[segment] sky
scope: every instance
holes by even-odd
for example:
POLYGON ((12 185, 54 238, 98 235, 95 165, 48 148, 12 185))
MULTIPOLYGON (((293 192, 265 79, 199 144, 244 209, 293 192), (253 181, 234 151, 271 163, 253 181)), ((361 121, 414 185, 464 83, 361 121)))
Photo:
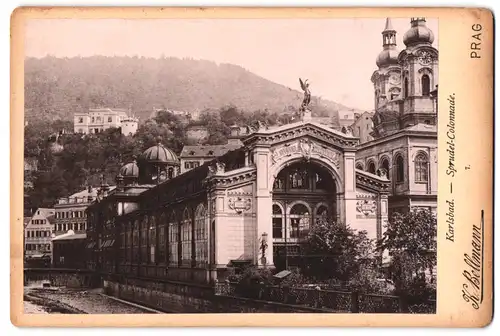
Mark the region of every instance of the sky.
MULTIPOLYGON (((101 55, 107 56, 182 57, 209 60, 221 63, 237 64, 258 75, 277 83, 300 90, 298 78, 309 79, 312 94, 354 108, 373 110, 373 85, 369 79, 376 68, 375 59, 382 49, 382 31, 385 26, 385 18, 364 19, 145 19, 31 19, 26 23, 25 52, 27 57, 43 57, 47 55, 66 57, 101 55)), ((397 47, 404 50, 403 35, 410 27, 410 18, 392 18, 392 24, 397 33, 397 47)), ((427 18, 427 25, 435 34, 434 47, 438 47, 438 19, 427 18)))

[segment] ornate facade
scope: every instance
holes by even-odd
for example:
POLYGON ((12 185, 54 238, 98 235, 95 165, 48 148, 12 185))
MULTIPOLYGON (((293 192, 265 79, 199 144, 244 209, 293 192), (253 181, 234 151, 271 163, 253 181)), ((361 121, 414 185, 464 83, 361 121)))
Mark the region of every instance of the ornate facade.
POLYGON ((105 185, 96 201, 88 209, 88 234, 89 268, 99 271, 104 278, 120 277, 170 280, 205 283, 223 279, 229 267, 240 264, 284 268, 283 261, 293 263, 294 257, 299 256, 308 230, 320 220, 330 219, 359 230, 366 230, 371 238, 381 238, 390 209, 415 205, 435 206, 436 185, 436 147, 435 111, 429 109, 427 87, 409 81, 437 83, 433 75, 437 73, 433 57, 428 68, 415 60, 424 50, 430 55, 437 55, 429 36, 424 42, 425 19, 412 19, 411 31, 418 30, 418 34, 408 33, 408 48, 400 53, 395 52, 395 33, 389 21, 383 33, 384 49, 377 61, 379 68, 372 77, 375 86, 376 108, 374 116, 374 140, 362 144, 348 129, 340 131, 313 121, 306 107, 301 121, 271 128, 261 125, 239 139, 239 145, 190 169, 179 168, 180 161, 173 152, 159 144, 146 150, 141 157, 123 167, 117 179, 117 187, 112 191, 105 185), (407 83, 408 89, 397 91, 399 83, 407 83), (399 81, 389 79, 398 75, 399 81), (392 115, 385 113, 390 107, 392 115))

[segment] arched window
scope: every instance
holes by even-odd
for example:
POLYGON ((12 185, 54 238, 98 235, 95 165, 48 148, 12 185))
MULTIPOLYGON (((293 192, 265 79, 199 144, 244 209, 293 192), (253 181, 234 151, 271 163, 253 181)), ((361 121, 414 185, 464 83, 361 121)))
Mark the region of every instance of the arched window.
POLYGON ((283 214, 282 210, 280 206, 276 204, 273 204, 272 209, 272 218, 273 234, 273 238, 283 238, 283 214))
POLYGON ((149 262, 153 264, 157 263, 156 262, 156 219, 153 215, 150 219, 149 224, 149 262))
POLYGON ((426 74, 424 74, 421 79, 422 91, 422 95, 425 96, 429 96, 430 92, 430 79, 428 75, 426 74))
POLYGON ((192 225, 190 213, 188 209, 186 208, 183 213, 181 241, 181 265, 186 266, 190 266, 192 257, 191 253, 192 225))
POLYGON ((148 249, 147 251, 148 245, 148 238, 149 224, 149 220, 148 216, 144 216, 144 217, 141 224, 141 239, 140 237, 141 243, 140 241, 141 249, 141 263, 144 264, 148 262, 148 249))
POLYGON ((396 177, 396 182, 399 183, 403 182, 404 180, 404 160, 402 156, 400 155, 399 155, 395 158, 395 162, 396 170, 395 169, 396 177))
POLYGON ((389 160, 387 158, 383 158, 380 164, 380 168, 384 169, 385 171, 386 176, 388 179, 390 175, 389 172, 389 160))
POLYGON ((376 169, 375 164, 373 161, 370 161, 368 164, 368 172, 374 174, 376 173, 376 169))
POLYGON ((163 263, 166 262, 166 248, 168 241, 167 243, 165 228, 166 230, 166 216, 163 212, 159 217, 158 230, 158 255, 157 262, 163 263))
POLYGON ((356 169, 363 170, 364 168, 363 169, 363 164, 359 162, 357 163, 356 164, 356 169))
POLYGON ((175 212, 172 212, 170 216, 169 223, 169 263, 174 266, 178 266, 179 262, 178 248, 179 236, 179 226, 177 221, 175 212))
POLYGON ((168 179, 172 179, 173 177, 174 170, 171 166, 169 169, 168 167, 168 179))
POLYGON ((418 182, 427 182, 428 180, 428 162, 427 157, 424 153, 420 153, 416 156, 415 161, 415 181, 418 182))
POLYGON ((307 235, 309 230, 310 218, 311 216, 308 208, 303 204, 297 204, 292 207, 290 214, 290 238, 305 238, 307 235))
POLYGON ((206 225, 206 209, 204 205, 200 204, 197 208, 195 214, 195 256, 197 268, 206 265, 208 261, 208 241, 206 225))
POLYGON ((407 76, 404 80, 404 97, 407 98, 409 94, 409 84, 407 76))
POLYGON ((328 210, 326 206, 322 205, 321 205, 317 208, 315 216, 315 224, 320 224, 324 223, 328 221, 328 210))

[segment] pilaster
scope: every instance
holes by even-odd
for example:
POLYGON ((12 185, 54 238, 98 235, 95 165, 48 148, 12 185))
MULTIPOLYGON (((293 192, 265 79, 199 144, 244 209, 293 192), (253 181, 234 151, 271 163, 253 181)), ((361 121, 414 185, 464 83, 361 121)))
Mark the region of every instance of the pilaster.
POLYGON ((272 226, 272 193, 269 191, 273 188, 269 184, 269 168, 271 163, 270 156, 270 149, 267 147, 258 147, 254 149, 253 155, 257 173, 256 180, 256 209, 256 235, 254 238, 256 241, 254 255, 254 259, 257 265, 264 266, 262 262, 260 247, 260 241, 266 234, 268 238, 267 241, 268 247, 266 251, 266 265, 270 267, 274 266, 273 259, 272 226))
POLYGON ((344 196, 344 203, 343 216, 341 215, 344 219, 344 224, 349 225, 355 224, 356 220, 356 201, 357 203, 356 194, 355 165, 355 152, 349 152, 345 151, 344 154, 344 196))

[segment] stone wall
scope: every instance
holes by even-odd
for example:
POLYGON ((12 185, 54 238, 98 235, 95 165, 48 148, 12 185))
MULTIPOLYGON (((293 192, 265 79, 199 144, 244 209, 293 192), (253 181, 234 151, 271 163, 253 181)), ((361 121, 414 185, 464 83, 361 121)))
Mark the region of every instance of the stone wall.
POLYGON ((47 281, 54 287, 82 288, 86 288, 98 286, 98 280, 96 276, 89 272, 78 272, 75 270, 68 271, 47 269, 45 270, 25 270, 24 275, 24 281, 25 285, 32 283, 47 281))
POLYGON ((328 310, 280 303, 229 296, 215 295, 214 290, 211 286, 199 286, 191 284, 168 282, 170 283, 128 279, 123 283, 119 283, 115 281, 104 281, 105 293, 112 296, 169 313, 284 313, 299 312, 322 313, 333 312, 328 310))

